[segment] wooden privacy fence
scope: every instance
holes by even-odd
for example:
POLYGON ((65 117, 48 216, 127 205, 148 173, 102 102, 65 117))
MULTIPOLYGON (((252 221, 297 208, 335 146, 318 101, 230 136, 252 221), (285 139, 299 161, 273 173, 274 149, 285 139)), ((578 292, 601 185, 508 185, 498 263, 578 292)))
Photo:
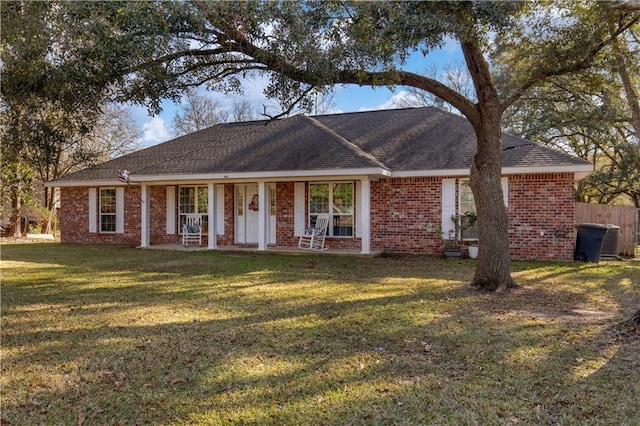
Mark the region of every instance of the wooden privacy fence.
POLYGON ((633 257, 635 252, 635 247, 638 242, 638 212, 636 208, 625 206, 615 206, 586 203, 576 203, 575 212, 575 224, 587 223, 610 224, 619 226, 619 246, 620 254, 633 257))

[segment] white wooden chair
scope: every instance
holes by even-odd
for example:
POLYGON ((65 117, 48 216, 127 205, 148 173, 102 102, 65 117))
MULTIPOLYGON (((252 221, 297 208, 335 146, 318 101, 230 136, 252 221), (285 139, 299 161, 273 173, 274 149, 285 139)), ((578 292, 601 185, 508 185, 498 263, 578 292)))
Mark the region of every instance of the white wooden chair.
POLYGON ((329 214, 318 214, 316 222, 314 226, 307 229, 300 237, 298 247, 302 249, 307 249, 320 251, 329 249, 324 244, 327 233, 329 221, 329 214))
POLYGON ((182 233, 183 235, 183 246, 187 246, 189 243, 193 243, 197 242, 200 246, 202 243, 202 236, 201 215, 197 214, 187 214, 185 222, 183 225, 182 233))

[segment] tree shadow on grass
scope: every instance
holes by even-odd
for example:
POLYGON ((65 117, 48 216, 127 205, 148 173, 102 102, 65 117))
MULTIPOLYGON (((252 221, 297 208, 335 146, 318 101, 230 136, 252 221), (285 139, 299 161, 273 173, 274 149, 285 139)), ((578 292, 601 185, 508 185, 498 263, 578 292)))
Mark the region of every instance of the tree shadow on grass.
MULTIPOLYGON (((40 277, 33 281, 14 274, 3 288, 3 392, 3 418, 15 424, 65 423, 110 424, 431 424, 581 422, 605 407, 607 399, 589 397, 609 380, 623 384, 624 389, 637 390, 635 380, 623 377, 618 356, 638 358, 623 345, 616 348, 602 338, 607 319, 581 316, 571 310, 589 303, 589 293, 546 285, 551 273, 556 280, 582 272, 568 267, 553 271, 519 290, 498 295, 477 293, 464 284, 468 266, 433 262, 425 269, 424 259, 404 260, 399 268, 384 260, 348 259, 335 263, 316 257, 259 256, 241 259, 239 265, 220 254, 153 256, 123 269, 124 261, 108 262, 97 257, 81 263, 42 258, 25 268, 26 274, 40 277), (36 265, 40 263, 64 265, 66 276, 36 265), (588 411, 582 401, 592 401, 597 409, 588 411), (56 283, 57 294, 46 283, 47 278, 56 283)), ((605 414, 599 419, 603 425, 619 419, 605 414)))

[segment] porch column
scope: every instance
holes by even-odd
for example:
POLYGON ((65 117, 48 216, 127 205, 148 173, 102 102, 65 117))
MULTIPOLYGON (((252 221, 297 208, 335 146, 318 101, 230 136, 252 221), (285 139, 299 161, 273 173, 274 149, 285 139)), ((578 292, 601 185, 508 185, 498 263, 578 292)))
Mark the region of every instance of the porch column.
POLYGON ((370 213, 370 180, 367 176, 366 178, 361 179, 361 193, 359 194, 361 202, 361 210, 358 216, 360 222, 359 225, 361 232, 361 242, 362 246, 361 250, 361 254, 370 254, 370 213))
POLYGON ((258 250, 266 250, 269 239, 269 231, 268 227, 269 221, 269 216, 268 185, 266 181, 260 181, 258 184, 259 208, 258 213, 258 250))
POLYGON ((149 186, 145 184, 141 184, 141 222, 140 226, 141 230, 141 234, 140 247, 149 247, 150 243, 150 190, 149 186))
POLYGON ((217 207, 216 203, 217 199, 216 189, 217 185, 209 182, 208 187, 208 249, 217 249, 217 225, 216 221, 217 215, 217 207))

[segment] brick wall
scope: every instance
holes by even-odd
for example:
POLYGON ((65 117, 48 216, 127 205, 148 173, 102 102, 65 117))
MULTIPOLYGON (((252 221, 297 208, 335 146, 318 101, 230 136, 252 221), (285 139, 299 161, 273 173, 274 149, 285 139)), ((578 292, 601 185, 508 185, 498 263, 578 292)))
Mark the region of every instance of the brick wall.
POLYGON ((441 178, 393 178, 381 179, 376 182, 371 182, 371 250, 406 253, 440 253, 443 247, 440 231, 441 225, 441 178))
POLYGON ((89 216, 88 207, 89 187, 81 187, 75 188, 61 187, 60 223, 61 241, 68 243, 125 244, 140 245, 140 187, 130 186, 124 190, 124 233, 89 233, 89 216))
MULTIPOLYGON (((573 227, 574 218, 573 177, 572 173, 509 175, 509 237, 512 259, 572 260, 575 233, 573 227)), ((444 245, 440 232, 441 220, 442 177, 426 177, 422 178, 387 178, 371 182, 371 250, 404 253, 441 253, 444 245)), ((140 187, 128 186, 125 191, 124 233, 88 233, 88 188, 62 188, 61 219, 61 241, 77 243, 97 243, 140 244, 140 187)), ((278 182, 276 186, 277 218, 276 247, 296 247, 299 238, 294 235, 294 182, 278 182)), ((171 235, 166 234, 166 186, 150 187, 151 203, 151 244, 180 243, 181 237, 178 233, 171 235)), ((217 238, 220 246, 234 246, 234 190, 234 184, 226 183, 224 189, 225 233, 217 238)), ((361 249, 361 238, 328 238, 326 244, 332 248, 361 249)))
POLYGON ((509 240, 512 259, 565 260, 572 260, 575 240, 574 221, 574 214, 575 204, 574 200, 573 173, 558 173, 554 174, 534 174, 509 176, 509 240))
MULTIPOLYGON (((512 259, 572 260, 575 235, 573 228, 574 221, 573 174, 568 173, 510 175, 508 185, 509 240, 512 259)), ((372 250, 406 253, 441 253, 444 246, 440 232, 441 227, 442 177, 427 178, 394 178, 382 179, 371 184, 371 223, 372 231, 371 242, 372 250)))

